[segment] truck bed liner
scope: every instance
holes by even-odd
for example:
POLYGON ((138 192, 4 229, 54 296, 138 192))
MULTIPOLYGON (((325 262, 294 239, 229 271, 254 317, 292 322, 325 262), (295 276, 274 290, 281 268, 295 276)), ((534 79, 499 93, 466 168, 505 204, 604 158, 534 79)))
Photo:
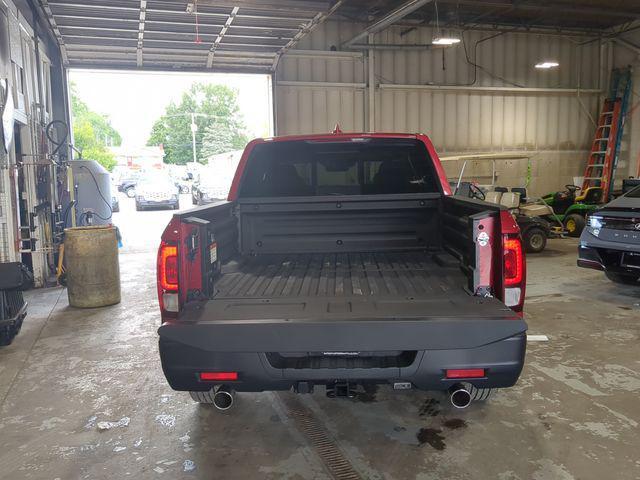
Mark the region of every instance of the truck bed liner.
POLYGON ((223 268, 223 276, 216 285, 215 299, 238 298, 266 298, 337 297, 343 299, 369 297, 432 297, 444 294, 467 294, 462 287, 466 278, 446 255, 421 252, 398 252, 394 253, 376 253, 267 255, 255 257, 247 257, 238 262, 232 262, 223 268))
POLYGON ((412 252, 357 254, 313 254, 269 255, 242 258, 225 265, 215 286, 216 292, 211 300, 193 309, 187 308, 182 317, 183 321, 198 322, 251 321, 328 321, 362 320, 469 319, 498 319, 513 318, 515 314, 497 299, 474 297, 464 288, 465 278, 454 258, 444 253, 412 252))

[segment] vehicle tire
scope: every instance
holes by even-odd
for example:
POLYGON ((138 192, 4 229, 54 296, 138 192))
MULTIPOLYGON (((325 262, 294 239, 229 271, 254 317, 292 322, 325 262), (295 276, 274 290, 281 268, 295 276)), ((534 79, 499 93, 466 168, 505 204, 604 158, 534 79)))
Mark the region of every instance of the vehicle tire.
POLYGON ((23 323, 24 316, 17 319, 15 323, 8 325, 3 326, 5 327, 0 327, 0 346, 7 346, 11 344, 20 331, 23 323))
POLYGON ((214 404, 213 397, 213 390, 205 392, 195 392, 193 391, 189 392, 192 399, 196 402, 202 404, 214 404))
POLYGON ((541 228, 536 227, 532 227, 525 231, 523 235, 523 241, 526 253, 539 253, 543 251, 546 247, 547 241, 547 235, 545 231, 541 228))
POLYGON ((605 271, 605 274, 608 279, 615 283, 627 285, 639 285, 638 280, 640 280, 640 275, 632 275, 634 274, 629 275, 614 273, 609 272, 605 271))
POLYGON ((0 346, 6 346, 10 345, 15 337, 12 326, 8 325, 0 328, 0 346))
POLYGON ((564 221, 564 225, 570 237, 579 237, 581 234, 586 224, 586 221, 584 217, 578 214, 569 214, 564 221))
POLYGON ((125 191, 126 196, 129 198, 134 198, 135 196, 135 188, 133 187, 128 187, 125 191))

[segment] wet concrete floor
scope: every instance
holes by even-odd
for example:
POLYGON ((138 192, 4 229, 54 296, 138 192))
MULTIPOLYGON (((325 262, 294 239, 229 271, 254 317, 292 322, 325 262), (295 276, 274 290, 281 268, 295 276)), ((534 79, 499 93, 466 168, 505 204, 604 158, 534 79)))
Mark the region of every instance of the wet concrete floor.
POLYGON ((158 314, 155 285, 155 256, 159 235, 173 212, 134 212, 129 199, 121 198, 123 212, 115 216, 126 241, 121 253, 123 303, 103 309, 79 310, 68 306, 65 290, 57 288, 28 292, 29 314, 15 344, 0 350, 0 479, 226 478, 231 479, 323 479, 332 477, 317 446, 291 414, 291 396, 310 415, 347 462, 364 479, 567 479, 640 478, 640 345, 640 288, 613 285, 600 273, 575 267, 577 240, 551 240, 547 252, 529 257, 526 316, 532 334, 546 334, 550 341, 529 343, 525 369, 517 387, 496 392, 488 402, 460 411, 451 407, 443 394, 414 391, 395 392, 386 386, 352 399, 328 399, 321 388, 306 397, 283 393, 238 394, 236 407, 224 413, 193 403, 186 393, 172 391, 163 378, 157 351, 158 314))

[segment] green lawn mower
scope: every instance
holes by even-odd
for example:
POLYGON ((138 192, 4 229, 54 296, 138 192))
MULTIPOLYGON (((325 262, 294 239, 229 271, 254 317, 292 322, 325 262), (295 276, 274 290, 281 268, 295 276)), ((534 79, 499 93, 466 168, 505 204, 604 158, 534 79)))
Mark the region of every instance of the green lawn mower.
POLYGON ((542 197, 539 204, 530 204, 520 208, 522 212, 527 215, 545 218, 553 225, 557 225, 559 229, 563 229, 570 237, 579 237, 586 224, 586 219, 587 215, 597 209, 601 204, 603 196, 603 190, 599 187, 590 187, 580 195, 576 195, 581 188, 575 185, 565 185, 566 190, 548 194, 542 197))

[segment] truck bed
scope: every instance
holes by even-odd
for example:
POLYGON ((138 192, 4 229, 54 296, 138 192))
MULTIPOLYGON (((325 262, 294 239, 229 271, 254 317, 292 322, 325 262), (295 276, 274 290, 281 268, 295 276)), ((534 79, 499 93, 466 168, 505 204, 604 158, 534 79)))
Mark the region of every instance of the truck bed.
POLYGON ((494 317, 513 316, 513 312, 497 300, 474 297, 464 288, 466 278, 453 257, 444 253, 410 252, 390 252, 386 253, 314 254, 275 254, 240 258, 223 266, 221 276, 216 283, 213 298, 196 315, 199 320, 318 319, 329 320, 378 319, 442 317, 494 317))

